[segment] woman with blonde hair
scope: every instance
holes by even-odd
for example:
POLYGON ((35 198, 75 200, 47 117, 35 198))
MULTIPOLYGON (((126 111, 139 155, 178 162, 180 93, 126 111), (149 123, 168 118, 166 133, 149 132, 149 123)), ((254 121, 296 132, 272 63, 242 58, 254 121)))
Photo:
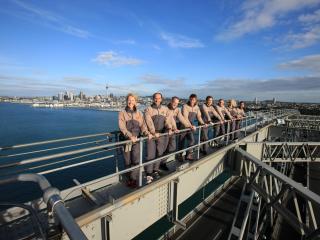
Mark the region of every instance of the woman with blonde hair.
MULTIPOLYGON (((125 167, 128 168, 139 164, 140 152, 140 143, 137 141, 139 137, 143 136, 147 136, 151 139, 153 137, 149 132, 145 123, 143 115, 140 111, 137 110, 137 104, 138 98, 136 94, 129 93, 126 98, 126 105, 125 109, 119 112, 119 119, 118 117, 119 128, 124 139, 127 140, 131 140, 131 143, 127 144, 126 145, 123 150, 124 154, 125 163, 125 167)), ((137 187, 137 180, 139 171, 140 170, 136 169, 129 174, 129 178, 126 184, 131 187, 137 187)))

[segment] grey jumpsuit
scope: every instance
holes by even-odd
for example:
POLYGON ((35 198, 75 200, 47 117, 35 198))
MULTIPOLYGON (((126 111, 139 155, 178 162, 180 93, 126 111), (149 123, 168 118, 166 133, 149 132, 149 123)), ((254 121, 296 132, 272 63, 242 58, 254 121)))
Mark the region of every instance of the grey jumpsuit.
MULTIPOLYGON (((154 135, 156 133, 164 133, 168 131, 171 127, 169 116, 168 107, 160 105, 158 108, 155 104, 153 104, 147 108, 146 107, 145 114, 145 118, 146 124, 150 133, 154 135)), ((161 157, 164 153, 167 147, 168 141, 168 136, 162 136, 160 138, 148 140, 147 145, 147 161, 153 160, 157 157, 161 157)), ((147 174, 151 174, 155 171, 159 171, 160 161, 146 166, 146 170, 147 174)))
MULTIPOLYGON (((173 131, 178 130, 179 130, 180 126, 182 127, 189 128, 191 127, 191 125, 184 117, 181 112, 179 108, 178 108, 173 109, 170 102, 168 105, 168 106, 170 119, 171 121, 171 126, 173 131)), ((167 150, 168 153, 172 153, 172 152, 176 151, 176 134, 171 135, 173 136, 169 136, 169 140, 167 150)))
MULTIPOLYGON (((221 121, 221 117, 218 113, 214 108, 213 105, 209 106, 208 107, 206 103, 203 103, 200 108, 204 122, 208 124, 211 123, 218 121, 221 121)), ((208 131, 209 133, 209 127, 204 127, 202 128, 201 137, 201 141, 205 141, 209 140, 208 131)), ((202 150, 205 151, 209 150, 208 149, 208 144, 203 144, 202 146, 202 150)))
MULTIPOLYGON (((219 114, 220 115, 222 120, 227 120, 227 119, 231 120, 232 118, 231 114, 229 112, 225 106, 221 107, 217 105, 215 107, 216 110, 219 114)), ((225 129, 227 125, 226 126, 226 122, 225 124, 221 124, 216 127, 216 132, 215 137, 226 134, 226 130, 225 129)))
MULTIPOLYGON (((127 108, 119 113, 118 121, 119 123, 119 128, 123 135, 128 139, 133 136, 139 137, 141 134, 145 135, 149 134, 146 126, 144 121, 143 114, 139 111, 134 111, 127 108)), ((123 148, 126 168, 139 164, 140 152, 140 143, 136 141, 136 143, 132 144, 127 144, 127 146, 123 148)), ((138 176, 139 171, 138 169, 130 172, 130 179, 136 180, 138 176)))
MULTIPOLYGON (((198 105, 193 106, 193 107, 188 104, 184 104, 182 108, 182 113, 184 117, 189 123, 190 125, 194 125, 194 121, 197 119, 199 124, 202 125, 204 125, 205 124, 201 116, 201 112, 198 106, 198 105)), ((180 135, 179 144, 179 149, 183 149, 184 148, 184 144, 186 138, 187 140, 187 146, 189 147, 195 144, 194 133, 191 131, 183 133, 180 135)), ((191 155, 193 151, 192 150, 188 150, 187 153, 187 158, 191 155)))

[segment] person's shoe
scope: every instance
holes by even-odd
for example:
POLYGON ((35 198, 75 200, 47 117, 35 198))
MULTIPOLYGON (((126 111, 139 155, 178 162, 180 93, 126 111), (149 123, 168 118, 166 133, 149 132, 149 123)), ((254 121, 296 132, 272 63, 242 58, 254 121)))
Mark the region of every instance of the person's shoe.
POLYGON ((160 169, 164 170, 165 171, 169 171, 169 169, 167 165, 168 164, 163 163, 165 164, 160 164, 160 169))
POLYGON ((153 179, 156 180, 160 178, 160 175, 158 171, 154 171, 152 175, 153 179))
POLYGON ((180 154, 178 156, 177 154, 177 159, 179 162, 183 162, 184 161, 184 157, 180 154))
POLYGON ((146 178, 146 184, 148 184, 152 183, 153 179, 154 178, 150 175, 147 175, 146 178))
POLYGON ((207 155, 208 154, 206 150, 200 150, 201 153, 205 155, 207 155))
POLYGON ((186 156, 186 160, 190 161, 194 161, 194 159, 192 155, 193 154, 190 154, 186 156))
POLYGON ((127 186, 131 188, 136 188, 137 186, 137 181, 132 179, 131 179, 127 181, 127 186))

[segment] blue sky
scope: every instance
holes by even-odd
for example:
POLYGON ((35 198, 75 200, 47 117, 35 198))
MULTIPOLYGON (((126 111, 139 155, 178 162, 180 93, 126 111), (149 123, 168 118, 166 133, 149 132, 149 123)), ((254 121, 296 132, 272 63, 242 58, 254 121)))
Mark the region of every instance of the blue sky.
POLYGON ((256 97, 260 99, 270 99, 274 97, 280 100, 295 101, 320 102, 320 0, 278 0, 260 1, 256 0, 196 1, 43 1, 2 0, 0 11, 0 95, 32 96, 56 95, 62 91, 70 90, 77 93, 81 90, 90 95, 105 94, 105 85, 108 84, 111 92, 120 95, 133 92, 143 95, 148 95, 161 90, 165 96, 174 96, 186 97, 194 91, 203 98, 207 95, 212 95, 216 98, 232 98, 250 100, 256 97))

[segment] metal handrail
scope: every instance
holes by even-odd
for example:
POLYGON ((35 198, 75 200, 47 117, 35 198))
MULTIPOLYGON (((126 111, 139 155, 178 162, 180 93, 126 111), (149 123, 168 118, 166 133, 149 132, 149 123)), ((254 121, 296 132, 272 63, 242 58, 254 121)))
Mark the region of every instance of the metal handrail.
POLYGON ((60 196, 59 190, 51 186, 49 182, 43 175, 35 174, 19 174, 6 179, 0 180, 0 185, 5 184, 17 182, 34 182, 38 184, 41 189, 43 193, 43 199, 47 206, 49 211, 55 214, 58 218, 63 228, 66 232, 70 239, 75 240, 86 240, 86 237, 70 213, 65 206, 60 196))
MULTIPOLYGON (((134 166, 104 177, 102 179, 108 179, 113 177, 118 176, 136 169, 140 169, 139 180, 139 186, 142 186, 142 176, 143 168, 148 165, 157 162, 188 150, 198 148, 198 158, 199 156, 200 146, 221 138, 227 137, 239 131, 246 131, 250 126, 254 126, 257 128, 258 125, 269 121, 274 119, 278 117, 284 117, 287 112, 279 111, 279 115, 274 114, 274 112, 268 112, 272 118, 266 119, 259 117, 258 119, 257 115, 244 118, 242 120, 246 123, 244 127, 235 131, 229 132, 225 134, 209 140, 202 142, 200 140, 200 136, 199 137, 198 144, 183 149, 170 154, 168 154, 150 161, 143 163, 143 155, 141 150, 140 157, 139 165, 134 166), (255 119, 255 122, 249 125, 247 123, 248 119, 255 119)), ((40 157, 24 160, 18 163, 7 164, 0 166, 0 168, 22 165, 41 161, 48 160, 59 157, 63 157, 86 152, 95 150, 104 149, 109 148, 107 147, 121 146, 125 144, 131 143, 131 140, 126 140, 124 141, 106 144, 94 147, 66 152, 40 157)), ((143 141, 147 140, 147 137, 141 137, 137 140, 141 143, 141 149, 143 149, 142 147, 143 141)), ((201 129, 206 126, 197 126, 199 136, 201 133, 201 129)), ((221 123, 215 123, 207 126, 213 128, 221 123)), ((189 129, 180 130, 178 134, 192 130, 189 129)), ((73 167, 78 166, 84 164, 82 163, 72 164, 73 167)), ((230 125, 231 120, 228 120, 224 122, 230 125)), ((164 133, 159 136, 167 136, 169 133, 164 133)), ((93 160, 86 161, 90 163, 94 162, 94 158, 93 160)), ((69 166, 64 166, 61 170, 69 166)), ((100 157, 97 161, 102 159, 100 157)), ((45 171, 41 173, 46 173, 45 171)))
POLYGON ((93 143, 98 143, 103 142, 108 140, 106 139, 102 139, 104 140, 98 140, 86 142, 83 143, 73 144, 65 146, 55 147, 46 149, 38 150, 27 152, 20 153, 8 155, 0 155, 0 157, 6 157, 6 158, 10 157, 14 157, 21 156, 25 155, 38 153, 51 151, 56 150, 68 148, 72 147, 76 147, 85 145, 93 143))
MULTIPOLYGON (((56 143, 74 140, 78 140, 80 139, 97 137, 102 136, 110 136, 110 135, 119 133, 121 131, 111 131, 113 132, 109 132, 94 134, 84 135, 73 137, 64 138, 60 139, 55 139, 43 141, 35 142, 31 143, 14 145, 10 146, 4 146, 0 147, 0 152, 3 151, 21 148, 29 147, 33 146, 37 146, 47 144, 56 143)), ((267 112, 270 113, 276 112, 282 110, 271 111, 261 110, 263 111, 249 112, 248 113, 248 117, 243 118, 243 119, 248 118, 253 118, 256 116, 249 116, 253 113, 262 113, 262 114, 267 112)))
POLYGON ((8 150, 27 147, 41 145, 45 144, 56 143, 65 141, 76 140, 86 138, 88 138, 107 135, 113 134, 111 133, 105 132, 107 133, 103 133, 95 134, 85 135, 73 137, 60 139, 56 139, 45 141, 36 142, 25 144, 21 144, 10 146, 6 146, 0 147, 0 151, 8 150))
MULTIPOLYGON (((4 164, 0 165, 0 169, 5 168, 19 166, 26 164, 33 163, 41 161, 50 160, 56 158, 63 157, 86 152, 91 151, 102 149, 115 146, 123 145, 133 142, 130 140, 127 140, 123 141, 105 144, 99 146, 86 148, 82 149, 64 152, 45 156, 37 157, 20 161, 20 162, 4 164)), ((27 144, 11 146, 13 147, 11 148, 30 146, 38 145, 46 143, 55 143, 59 141, 60 141, 59 139, 57 140, 52 140, 46 141, 27 144)), ((81 138, 86 137, 91 137, 105 135, 107 134, 105 133, 101 134, 96 134, 76 137, 72 138, 67 138, 63 139, 60 140, 62 141, 72 140, 81 138)), ((240 120, 254 119, 258 120, 256 116, 248 116, 250 117, 245 117, 240 120)), ((182 129, 184 130, 179 130, 178 134, 191 131, 190 129, 182 129)), ((148 139, 148 137, 141 137, 137 140, 141 142, 148 139)), ((219 123, 214 123, 209 125, 208 127, 213 127, 221 124, 218 122, 219 123)), ((167 136, 170 134, 168 133, 162 133, 159 137, 167 136)), ((226 120, 223 124, 232 122, 234 120, 226 120)), ((197 126, 196 129, 200 129, 204 127, 205 126, 197 126)), ((220 136, 221 137, 222 137, 229 134, 224 134, 226 135, 220 136)), ((111 133, 106 133, 109 134, 111 133)))

